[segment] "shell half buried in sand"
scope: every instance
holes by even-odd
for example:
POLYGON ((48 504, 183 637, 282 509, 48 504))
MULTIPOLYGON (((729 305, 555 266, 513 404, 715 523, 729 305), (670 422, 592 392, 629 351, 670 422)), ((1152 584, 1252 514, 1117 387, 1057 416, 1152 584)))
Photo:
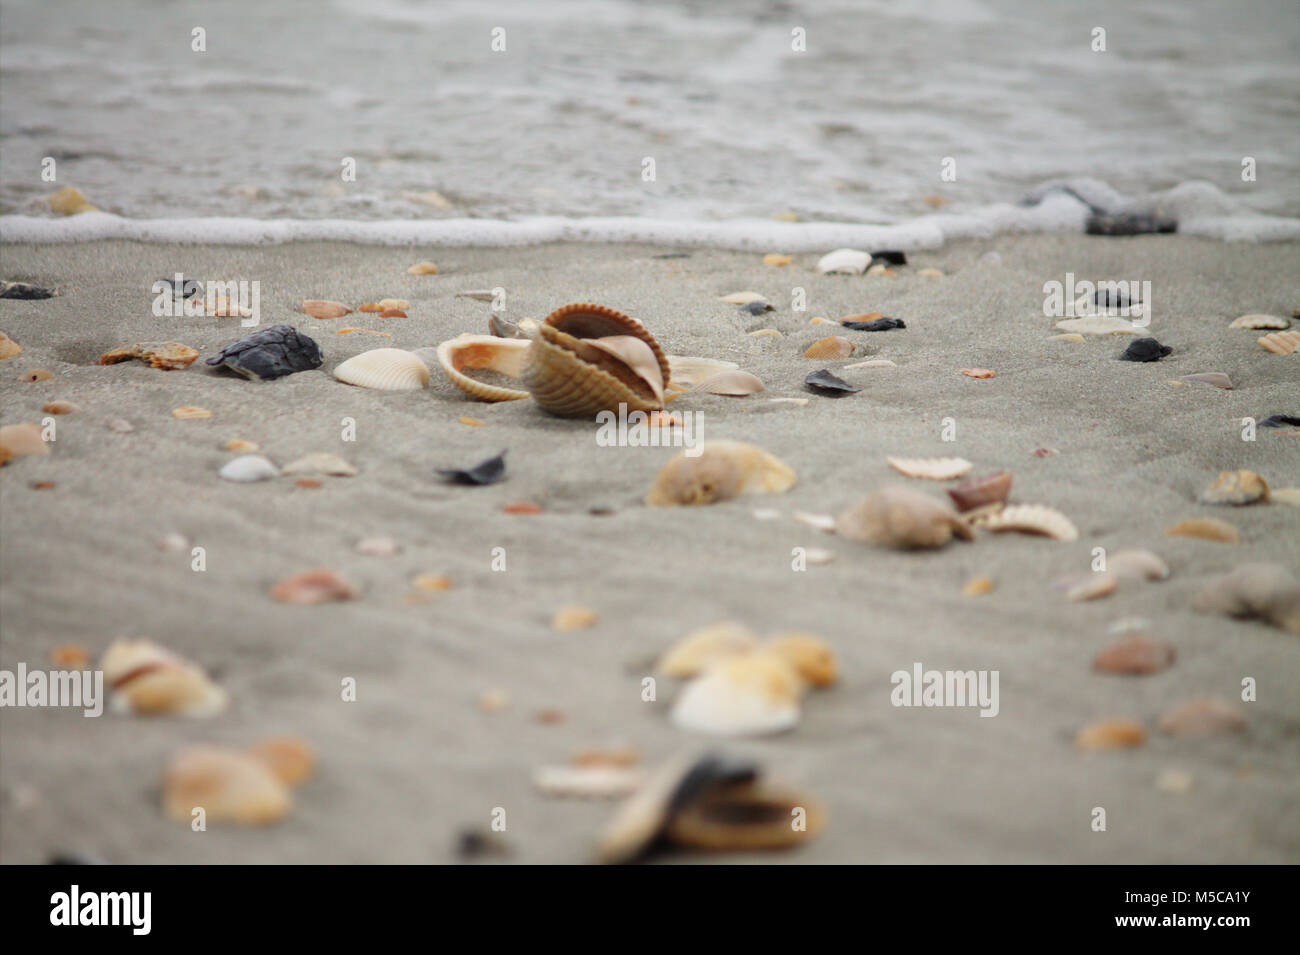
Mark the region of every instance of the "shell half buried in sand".
POLYGON ((478 335, 468 333, 440 344, 437 349, 438 362, 448 379, 465 393, 479 400, 491 402, 512 401, 530 397, 528 390, 507 387, 478 380, 465 374, 466 370, 487 371, 514 379, 521 378, 531 341, 520 338, 504 338, 491 335, 478 335))
POLYGON ((622 403, 630 411, 651 411, 663 408, 664 389, 671 376, 668 359, 650 333, 635 319, 605 306, 577 302, 555 310, 540 324, 527 352, 521 379, 540 407, 558 417, 590 417, 602 411, 617 411, 622 403))
POLYGON ((942 481, 951 480, 966 474, 973 468, 972 463, 962 458, 939 458, 917 459, 887 456, 886 461, 892 468, 908 477, 942 481))
POLYGON ((787 465, 772 455, 755 446, 735 441, 718 440, 705 442, 698 455, 691 456, 686 449, 674 456, 660 471, 646 498, 647 506, 688 506, 709 504, 730 499, 746 493, 782 493, 793 487, 797 480, 795 472, 787 465))
POLYGON ((903 485, 891 485, 868 494, 836 519, 835 530, 839 535, 858 542, 901 549, 921 549, 943 547, 955 536, 968 540, 974 536, 967 523, 948 503, 903 485))
POLYGON ((421 389, 428 383, 430 375, 427 367, 420 357, 411 352, 392 348, 380 348, 361 353, 346 360, 335 368, 333 374, 336 379, 345 383, 376 390, 400 391, 421 389))
POLYGON ((1017 532, 1048 537, 1063 542, 1078 540, 1078 530, 1067 517, 1054 509, 1040 505, 1014 505, 1005 507, 983 519, 978 525, 984 530, 998 533, 1005 532, 1017 532))
POLYGON ((1270 352, 1278 355, 1300 353, 1300 331, 1279 331, 1258 338, 1257 343, 1270 352))
POLYGON ((1259 313, 1242 315, 1230 323, 1229 328, 1236 329, 1269 329, 1284 330, 1290 327, 1291 320, 1285 317, 1259 313))
POLYGON ((758 651, 725 658, 714 664, 685 686, 677 698, 671 713, 671 721, 681 729, 714 735, 739 736, 756 736, 783 732, 796 726, 800 717, 800 702, 806 683, 781 653, 758 651))
POLYGON ((100 663, 105 680, 114 691, 114 703, 121 708, 140 714, 170 714, 194 717, 210 717, 220 712, 227 706, 228 698, 226 692, 210 680, 202 670, 162 647, 146 639, 117 639, 105 651, 100 663))

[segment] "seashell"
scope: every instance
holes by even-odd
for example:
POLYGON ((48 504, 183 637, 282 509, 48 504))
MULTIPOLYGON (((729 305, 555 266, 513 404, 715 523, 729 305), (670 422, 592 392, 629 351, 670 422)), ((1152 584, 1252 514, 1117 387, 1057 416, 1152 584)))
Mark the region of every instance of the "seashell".
POLYGON ((835 552, 823 548, 807 547, 803 549, 803 556, 806 563, 812 565, 825 565, 831 563, 835 557, 835 552))
POLYGON ((385 310, 394 309, 402 311, 406 311, 410 309, 410 304, 407 300, 388 298, 384 298, 379 301, 380 308, 385 310))
POLYGON ((522 378, 537 404, 550 413, 562 417, 590 417, 603 410, 616 410, 625 403, 628 411, 648 411, 662 408, 664 386, 671 377, 669 362, 656 341, 639 322, 615 310, 597 305, 578 303, 561 307, 545 318, 527 353, 522 378))
POLYGON ((244 454, 229 461, 219 470, 219 476, 224 480, 243 483, 257 482, 272 479, 282 472, 266 457, 254 454, 244 454))
POLYGON ((871 254, 864 251, 843 248, 832 251, 820 258, 816 266, 818 272, 825 274, 841 273, 846 274, 862 274, 870 265, 872 258, 871 254))
POLYGON ((1237 318, 1230 323, 1229 328, 1236 329, 1276 329, 1281 330, 1289 328, 1291 323, 1289 318, 1264 314, 1247 314, 1237 318))
POLYGON ((1276 354, 1292 354, 1300 352, 1300 331, 1279 331, 1257 338, 1257 343, 1270 352, 1276 354))
POLYGON ((427 385, 429 378, 428 368, 418 356, 408 351, 391 348, 381 348, 365 352, 348 359, 336 367, 333 372, 335 378, 345 383, 376 390, 417 390, 427 385))
POLYGON ((1246 721, 1239 711, 1228 702, 1215 698, 1204 698, 1193 700, 1168 710, 1160 716, 1157 726, 1163 732, 1173 736, 1200 738, 1231 732, 1240 732, 1245 729, 1246 721))
POLYGON ((590 628, 599 622, 599 614, 591 608, 579 605, 568 605, 557 610, 554 614, 551 621, 552 629, 558 632, 571 632, 576 630, 590 628))
POLYGON ((176 418, 182 420, 191 420, 208 419, 213 417, 213 412, 205 408, 194 406, 184 406, 173 409, 172 415, 176 418))
POLYGON ((1168 536, 1184 536, 1235 544, 1239 539, 1237 529, 1227 522, 1214 518, 1195 518, 1180 522, 1165 529, 1164 534, 1168 536))
POLYGON ((1179 380, 1189 382, 1197 382, 1210 384, 1216 387, 1227 390, 1232 390, 1234 387, 1230 379, 1226 374, 1218 372, 1212 372, 1208 373, 1197 373, 1181 376, 1179 380))
POLYGON ((943 277, 944 273, 940 270, 936 268, 922 268, 915 273, 921 277, 943 277))
POLYGON ((1192 608, 1199 612, 1242 618, 1256 618, 1293 633, 1300 634, 1300 584, 1290 570, 1280 564, 1253 563, 1239 566, 1232 571, 1207 583, 1192 601, 1192 608))
POLYGON ((838 678, 838 666, 834 652, 824 639, 814 634, 801 632, 786 632, 770 637, 763 645, 764 651, 776 654, 790 664, 805 682, 816 688, 823 688, 834 684, 838 678))
POLYGON ((474 427, 480 427, 485 426, 486 423, 482 420, 466 416, 459 416, 457 420, 462 425, 474 427))
POLYGON ((426 592, 442 592, 452 589, 453 583, 449 577, 442 575, 423 573, 412 578, 411 584, 415 589, 426 592))
POLYGON ((1192 774, 1181 770, 1171 769, 1162 771, 1156 779, 1156 787, 1162 792, 1177 794, 1184 794, 1191 791, 1194 785, 1194 778, 1192 774))
POLYGON ((267 767, 277 779, 290 786, 303 782, 315 773, 316 758, 314 748, 302 738, 293 736, 277 736, 264 739, 249 747, 246 752, 267 767))
POLYGON ((21 354, 23 350, 21 346, 3 332, 0 332, 0 360, 6 359, 21 354))
POLYGON ((984 477, 970 479, 946 491, 959 511, 966 512, 991 504, 1003 504, 1007 498, 1013 479, 1013 473, 1007 470, 1002 470, 984 477))
POLYGON ((11 459, 31 455, 42 455, 50 453, 49 446, 42 436, 43 432, 40 426, 33 424, 16 424, 0 426, 0 465, 7 464, 11 459))
POLYGON ((758 447, 740 442, 724 440, 706 441, 700 449, 688 449, 678 453, 660 470, 646 498, 647 506, 702 505, 727 500, 746 493, 783 493, 796 484, 796 473, 786 464, 758 447), (686 450, 700 450, 696 456, 689 456, 686 450))
MULTIPOLYGON (((46 369, 32 369, 21 374, 18 380, 29 383, 53 379, 54 375, 46 369)), ((3 342, 0 342, 0 350, 3 350, 3 342)))
POLYGON ((962 592, 963 596, 981 596, 990 593, 994 590, 996 585, 992 578, 984 576, 978 576, 970 579, 963 587, 962 592))
POLYGON ((1085 335, 1131 334, 1138 335, 1141 330, 1131 322, 1115 317, 1096 316, 1082 318, 1068 319, 1056 322, 1054 327, 1065 332, 1073 332, 1085 335))
POLYGON ((435 469, 438 474, 447 479, 452 483, 473 486, 480 486, 496 483, 504 478, 505 474, 504 456, 507 451, 503 450, 500 454, 479 463, 470 468, 462 469, 435 469))
POLYGON ((293 604, 317 604, 355 599, 360 595, 353 587, 334 572, 326 568, 314 568, 284 578, 271 588, 271 596, 277 601, 293 604))
POLYGON ((287 475, 308 474, 324 474, 332 476, 355 476, 358 472, 357 468, 340 456, 332 453, 324 452, 318 452, 303 456, 284 466, 282 473, 287 475))
POLYGON ((833 325, 838 324, 820 316, 815 316, 809 320, 809 324, 817 325, 822 324, 833 325))
POLYGON ((49 414, 63 415, 73 413, 80 410, 81 407, 70 401, 59 400, 46 403, 42 407, 42 411, 49 414))
POLYGON ((1172 348, 1161 344, 1154 338, 1146 337, 1133 340, 1119 357, 1120 360, 1145 363, 1158 361, 1172 352, 1172 348))
POLYGON ((711 665, 725 658, 757 649, 759 642, 757 635, 745 625, 731 621, 724 621, 693 631, 670 647, 654 666, 655 672, 674 678, 685 678, 695 676, 711 665))
POLYGON ((1214 482, 1199 495, 1199 500, 1203 503, 1221 505, 1246 505, 1260 501, 1269 501, 1269 489, 1266 481, 1259 475, 1251 471, 1242 469, 1235 471, 1222 471, 1214 482))
POLYGON ((470 396, 486 401, 509 401, 530 397, 528 390, 510 388, 479 381, 463 373, 465 369, 490 371, 516 379, 522 376, 527 355, 531 343, 525 339, 500 337, 489 335, 463 334, 457 338, 441 343, 437 349, 437 358, 442 369, 452 383, 470 396))
POLYGON ((1294 506, 1300 506, 1300 487, 1289 487, 1291 488, 1270 489, 1270 500, 1287 504, 1294 506))
POLYGON ((794 511, 791 515, 792 519, 799 523, 825 533, 834 533, 836 526, 835 518, 828 514, 819 514, 800 511, 794 511))
POLYGON ((804 384, 818 393, 830 396, 841 397, 847 394, 859 393, 862 389, 850 385, 824 368, 807 374, 804 384))
POLYGON ((708 394, 737 397, 747 396, 765 390, 762 382, 754 374, 738 370, 728 370, 709 376, 692 387, 690 391, 708 394))
POLYGON ((408 274, 415 275, 423 275, 436 274, 438 270, 436 265, 430 261, 422 261, 411 266, 406 270, 408 274))
POLYGON ((352 309, 342 303, 325 300, 303 300, 301 304, 301 310, 311 317, 323 320, 338 318, 350 313, 352 309))
POLYGON ((763 257, 763 264, 770 266, 779 267, 788 265, 793 261, 792 256, 774 253, 769 253, 763 257))
POLYGON ((320 367, 323 362, 318 345, 314 340, 287 324, 276 324, 224 347, 218 355, 205 359, 208 366, 222 366, 250 380, 268 380, 320 367))
POLYGON ((373 303, 365 303, 358 307, 358 312, 371 313, 378 313, 384 311, 384 307, 378 303, 371 302, 373 303))
POLYGON ((259 450, 259 446, 257 443, 241 439, 232 439, 223 446, 225 450, 233 452, 246 453, 252 453, 259 450))
POLYGON ((1093 661, 1093 669, 1107 673, 1138 675, 1150 675, 1167 669, 1174 661, 1176 652, 1172 643, 1141 633, 1135 633, 1107 646, 1097 654, 1093 661))
POLYGON ((1058 335, 1050 336, 1048 340, 1055 341, 1066 341, 1074 343, 1081 343, 1085 341, 1084 337, 1080 334, 1076 333, 1065 333, 1058 335))
POLYGON ((839 320, 839 324, 846 325, 863 325, 877 319, 884 318, 883 313, 879 312, 871 312, 869 313, 862 313, 844 316, 839 320))
POLYGON ((1148 580, 1163 580, 1169 577, 1169 567, 1159 556, 1148 550, 1131 549, 1118 552, 1106 558, 1106 566, 1108 571, 1122 577, 1142 578, 1148 580))
POLYGON ((1065 582, 1066 594, 1066 599, 1073 602, 1078 602, 1096 599, 1113 594, 1117 588, 1118 581, 1116 576, 1109 572, 1091 572, 1080 577, 1065 582))
POLYGON ((722 296, 718 300, 738 306, 746 305, 757 302, 768 304, 768 299, 757 292, 749 291, 741 291, 722 296))
POLYGON ((394 308, 386 308, 377 314, 379 318, 403 318, 407 317, 407 313, 402 310, 394 308))
POLYGON ((526 337, 521 326, 509 321, 495 314, 491 314, 488 321, 489 335, 500 338, 515 339, 526 337))
POLYGON ((978 379, 987 379, 996 377, 996 371, 991 369, 977 368, 965 368, 960 371, 965 376, 978 379))
POLYGON ((294 483, 294 487, 305 489, 314 489, 322 486, 322 482, 314 478, 299 478, 294 483))
POLYGON ((896 363, 891 360, 885 359, 873 359, 845 366, 843 370, 850 370, 862 368, 871 368, 896 367, 896 363))
POLYGON ((48 195, 41 197, 38 201, 56 214, 66 216, 93 211, 100 211, 97 207, 90 203, 86 196, 74 187, 66 186, 48 195))
POLYGON ((199 353, 194 349, 177 342, 153 342, 120 347, 103 354, 97 362, 103 366, 137 358, 148 363, 152 368, 164 370, 174 370, 186 367, 196 359, 199 353))
POLYGON ((207 822, 233 822, 248 825, 264 825, 279 821, 292 809, 292 798, 289 789, 263 761, 245 752, 209 746, 191 746, 174 757, 165 770, 163 781, 163 807, 172 819, 188 822, 193 819, 193 809, 202 807, 207 822))
POLYGON ((469 298, 480 301, 491 302, 495 297, 494 290, 490 289, 484 289, 480 290, 468 290, 455 293, 455 297, 469 298))
POLYGON ((871 264, 866 271, 867 276, 878 275, 888 277, 896 277, 897 273, 883 264, 871 264))
POLYGON ((666 835, 670 841, 690 847, 719 851, 772 850, 791 848, 805 843, 824 829, 826 814, 820 802, 807 793, 791 787, 760 781, 719 787, 687 803, 668 823, 666 835), (800 829, 791 825, 793 813, 802 809, 804 824, 800 829))
POLYGON ((854 344, 847 339, 839 336, 831 336, 814 341, 804 352, 804 357, 818 359, 836 359, 849 357, 855 350, 854 344))
POLYGON ((955 479, 969 472, 973 466, 970 461, 960 458, 937 458, 915 459, 886 456, 886 462, 897 471, 909 477, 943 481, 955 479))
POLYGON ((612 798, 630 795, 642 787, 647 779, 645 771, 636 767, 608 766, 545 766, 534 770, 533 781, 536 790, 548 796, 590 798, 612 798))
POLYGON ((698 357, 667 355, 670 368, 670 384, 689 388, 705 378, 722 371, 737 369, 739 366, 734 362, 698 357))
POLYGON ((516 502, 507 505, 502 508, 502 513, 513 515, 535 515, 543 513, 543 508, 538 504, 531 502, 516 502))
POLYGON ((773 398, 767 399, 773 403, 781 403, 792 404, 798 406, 804 406, 808 404, 810 399, 804 398, 780 397, 782 398, 773 398))
POLYGON ((869 321, 861 321, 851 320, 854 316, 842 319, 840 323, 843 327, 859 331, 876 332, 907 327, 902 319, 886 317, 879 317, 869 321))
POLYGON ((1090 725, 1081 729, 1077 734, 1074 741, 1075 746, 1082 749, 1099 750, 1137 747, 1141 745, 1147 740, 1147 731, 1140 723, 1126 719, 1108 719, 1090 725))
POLYGON ((778 330, 774 328, 766 328, 753 331, 747 333, 749 337, 762 337, 779 338, 783 337, 782 333, 778 330))
POLYGON ((401 552, 401 547, 392 537, 376 536, 361 539, 356 545, 355 550, 362 555, 376 557, 391 557, 401 552))
POLYGON ((990 518, 1001 511, 1005 505, 1001 502, 990 502, 960 513, 971 527, 981 527, 990 518))
POLYGON ((105 680, 115 692, 115 704, 140 714, 172 714, 193 717, 214 716, 226 707, 228 698, 224 690, 212 682, 202 670, 147 639, 117 639, 106 650, 99 664, 105 680))
POLYGON ((835 526, 836 533, 851 540, 882 546, 904 549, 936 548, 946 545, 954 535, 969 540, 973 535, 966 523, 949 504, 903 485, 892 485, 870 493, 838 517, 835 526))
POLYGON ((50 661, 53 666, 60 669, 86 669, 89 665, 89 652, 84 646, 77 644, 63 644, 52 649, 50 655, 50 661))
POLYGON ((1014 505, 1002 509, 982 524, 983 528, 992 532, 1002 532, 1011 531, 1046 536, 1059 541, 1067 542, 1077 540, 1078 531, 1071 521, 1058 511, 1042 505, 1014 505))
POLYGON ((756 736, 782 732, 793 728, 799 722, 803 682, 793 667, 782 657, 770 652, 757 651, 726 658, 714 664, 685 686, 675 701, 670 716, 675 726, 688 731, 727 736, 756 736))

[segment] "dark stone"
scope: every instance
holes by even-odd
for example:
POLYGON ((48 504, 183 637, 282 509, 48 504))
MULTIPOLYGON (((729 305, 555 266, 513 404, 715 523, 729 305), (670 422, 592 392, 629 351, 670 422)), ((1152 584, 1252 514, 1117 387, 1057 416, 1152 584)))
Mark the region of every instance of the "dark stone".
POLYGON ((850 385, 831 373, 826 369, 821 369, 806 375, 805 384, 816 392, 833 396, 840 396, 860 392, 862 389, 850 385))
POLYGON ((174 279, 163 278, 154 283, 155 288, 159 285, 164 285, 172 290, 173 298, 177 300, 185 300, 202 293, 202 284, 196 280, 183 278, 178 286, 174 279))
POLYGON ((1273 414, 1259 422, 1259 427, 1275 428, 1288 427, 1300 427, 1300 416, 1289 415, 1285 414, 1273 414))
POLYGON ((738 307, 740 310, 752 315, 758 315, 768 311, 775 311, 774 307, 765 301, 754 301, 738 307))
POLYGON ((1168 346, 1161 345, 1155 338, 1138 338, 1131 342, 1123 353, 1119 356, 1120 360, 1136 362, 1152 362, 1157 361, 1171 353, 1173 349, 1168 346))
POLYGON ((902 319, 883 317, 872 321, 862 322, 841 322, 842 326, 853 330, 873 332, 907 327, 902 319))
POLYGON ((1085 225, 1085 232, 1090 235, 1113 236, 1128 236, 1146 234, 1158 234, 1175 233, 1177 229, 1177 220, 1156 215, 1143 213, 1120 213, 1114 215, 1094 214, 1089 216, 1085 225))
POLYGON ((499 455, 484 461, 469 469, 436 469, 438 474, 446 478, 452 483, 467 485, 489 485, 502 480, 505 474, 505 467, 504 458, 506 451, 503 450, 499 455))
POLYGON ((55 295, 55 290, 40 287, 26 283, 18 282, 0 282, 0 298, 31 300, 49 299, 55 295))
POLYGON ((872 252, 871 265, 882 264, 900 266, 907 265, 907 259, 905 253, 901 251, 889 250, 872 252))
POLYGON ((319 368, 323 362, 318 345, 314 340, 286 324, 276 324, 228 346, 216 356, 205 359, 209 366, 223 366, 245 377, 255 380, 273 379, 297 372, 319 368))

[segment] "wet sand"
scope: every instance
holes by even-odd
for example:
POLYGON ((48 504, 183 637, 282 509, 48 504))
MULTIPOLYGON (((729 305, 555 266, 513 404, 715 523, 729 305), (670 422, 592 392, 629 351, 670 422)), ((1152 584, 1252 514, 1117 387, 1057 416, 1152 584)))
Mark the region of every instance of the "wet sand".
POLYGON ((494 808, 505 807, 511 861, 583 863, 613 805, 540 796, 530 773, 591 745, 636 744, 650 763, 710 740, 685 734, 666 719, 673 685, 661 679, 657 703, 640 700, 647 662, 688 630, 729 617, 767 633, 793 628, 821 633, 840 655, 840 684, 808 696, 799 727, 779 737, 716 743, 805 785, 828 805, 827 833, 795 853, 752 856, 673 854, 667 860, 797 862, 1293 863, 1300 859, 1297 776, 1300 640, 1276 628, 1194 614, 1190 597, 1214 574, 1253 559, 1300 567, 1300 510, 1282 503, 1216 510, 1195 500, 1221 469, 1252 468, 1278 487, 1300 485, 1300 434, 1261 429, 1255 442, 1241 440, 1241 418, 1300 413, 1300 356, 1272 356, 1228 322, 1246 312, 1291 313, 1300 245, 1234 245, 1170 236, 1130 239, 1030 235, 917 252, 897 278, 817 275, 814 254, 773 269, 759 255, 616 246, 409 250, 322 243, 260 248, 119 243, 3 248, 4 278, 61 287, 51 301, 0 301, 0 326, 25 352, 0 363, 0 423, 40 422, 42 403, 65 398, 82 409, 60 419, 53 453, 14 461, 0 472, 0 667, 46 667, 53 646, 80 642, 96 656, 118 635, 148 636, 207 667, 232 696, 226 713, 204 721, 19 708, 0 713, 0 860, 23 864, 73 850, 124 863, 449 862, 460 829, 488 827, 494 808), (769 390, 749 399, 685 396, 670 407, 703 414, 703 437, 749 440, 788 462, 800 476, 792 492, 692 509, 646 509, 641 499, 672 448, 598 448, 593 424, 548 418, 529 401, 492 405, 469 402, 435 370, 426 391, 383 394, 342 385, 328 370, 368 347, 420 348, 486 326, 489 307, 455 291, 505 287, 507 318, 540 317, 567 301, 598 301, 640 317, 669 353, 730 359, 763 379, 769 390), (993 534, 930 553, 898 554, 819 534, 789 519, 790 511, 838 512, 870 489, 901 481, 884 456, 964 456, 981 472, 1013 470, 1013 499, 1056 506, 1079 527, 1076 543, 993 534), (212 826, 203 834, 163 817, 157 783, 167 756, 191 741, 244 744, 281 731, 302 734, 319 748, 319 773, 296 791, 296 812, 266 830, 212 826), (259 280, 263 326, 288 321, 321 343, 324 368, 258 384, 193 366, 181 372, 92 362, 114 345, 173 338, 208 355, 252 331, 227 318, 154 318, 148 285, 179 270, 192 278, 259 280), (1066 276, 1152 281, 1152 335, 1175 351, 1157 364, 1117 362, 1127 336, 1055 342, 1041 287, 1066 276), (919 661, 928 669, 999 670, 1000 715, 982 720, 974 709, 894 708, 889 674, 919 661), (253 440, 278 465, 315 450, 343 454, 361 473, 303 490, 289 476, 246 486, 217 479, 231 438, 253 440), (1167 582, 1124 582, 1114 597, 1068 604, 1053 581, 1089 569, 1093 548, 1150 547, 1173 569, 1167 582), (1101 676, 1090 669, 1113 621, 1137 615, 1178 647, 1175 665, 1150 677, 1101 676), (1154 730, 1159 713, 1194 696, 1238 700, 1244 676, 1259 683, 1244 733, 1202 740, 1172 739, 1154 730), (906 330, 845 334, 867 350, 843 362, 802 358, 807 343, 837 330, 807 320, 876 311, 905 319, 906 330), (287 607, 267 595, 278 578, 323 564, 361 585, 358 601, 287 607), (1071 745, 1080 726, 1111 715, 1137 718, 1152 731, 1147 744, 1127 752, 1083 753, 1071 745), (357 304, 387 296, 410 300, 409 318, 312 320, 294 307, 309 296, 357 304), (469 464, 508 448, 506 481, 483 489, 444 485, 432 469, 469 464), (864 391, 838 401, 806 393, 804 375, 879 356, 898 365, 841 373, 864 391), (1237 546, 1161 535, 1171 523, 1203 514, 1231 520, 1242 536, 1237 546), (553 633, 550 615, 569 602, 590 605, 601 621, 588 631, 553 633), (414 573, 447 574, 455 586, 420 605, 403 602, 414 573), (744 288, 767 294, 778 310, 755 318, 716 299, 744 288), (205 572, 156 542, 175 531, 207 551, 205 572), (360 556, 356 541, 391 535, 404 549, 389 559, 360 556), (829 548, 833 562, 792 571, 792 547, 829 548), (1227 372, 1236 390, 1169 381, 1203 370, 1227 372), (1195 778, 1190 793, 1161 792, 1156 778, 1172 768, 1195 778), (992 595, 964 598, 961 586, 975 574, 997 581, 992 595), (490 688, 506 692, 510 706, 485 714, 475 703, 490 688), (182 404, 212 409, 209 420, 174 420, 182 404), (541 504, 537 517, 502 514, 516 500, 541 504), (440 274, 410 277, 405 267, 428 257, 440 274), (808 311, 790 311, 794 286, 808 290, 808 311), (334 332, 355 326, 386 329, 393 338, 334 332), (33 367, 53 371, 52 381, 18 382, 33 367), (1107 832, 1090 830, 1095 806, 1107 809, 1107 832), (970 365, 998 371, 986 381, 960 375, 970 365), (343 678, 357 680, 357 701, 340 700, 343 678), (541 709, 562 710, 563 723, 538 723, 541 709), (356 441, 341 441, 343 418, 356 420, 356 441), (770 403, 768 397, 811 397, 807 406, 770 403), (754 508, 779 508, 780 520, 755 520, 754 508), (506 571, 490 568, 496 547, 506 550, 506 571), (109 431, 112 418, 129 419, 133 433, 109 431), (784 338, 748 337, 770 326, 784 338))

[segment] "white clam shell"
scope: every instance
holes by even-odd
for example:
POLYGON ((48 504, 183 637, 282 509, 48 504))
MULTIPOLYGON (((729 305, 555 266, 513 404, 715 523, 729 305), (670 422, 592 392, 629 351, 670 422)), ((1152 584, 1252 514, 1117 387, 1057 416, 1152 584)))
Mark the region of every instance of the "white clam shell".
POLYGON ((862 274, 870 264, 872 256, 869 252, 843 248, 825 254, 817 263, 817 270, 823 274, 836 273, 862 274))
POLYGON ((249 483, 272 479, 279 475, 280 471, 269 459, 260 455, 249 454, 236 457, 225 464, 219 471, 219 475, 222 479, 234 482, 249 483))
POLYGON ((726 736, 752 736, 779 733, 797 726, 800 716, 799 697, 804 685, 787 663, 771 654, 752 653, 722 660, 689 683, 678 696, 671 713, 671 720, 678 727, 689 731, 726 736))
POLYGON ((333 476, 355 476, 358 472, 357 468, 340 456, 329 452, 316 452, 299 458, 285 466, 281 473, 287 475, 310 474, 323 474, 333 476))
POLYGON ((936 458, 916 459, 887 456, 886 461, 895 470, 910 477, 942 481, 951 480, 964 475, 972 469, 972 463, 962 458, 936 458))
POLYGON ((370 389, 395 391, 406 390, 419 390, 427 384, 430 376, 428 368, 418 355, 411 352, 392 348, 380 348, 361 353, 343 362, 334 369, 334 377, 342 382, 370 389))
POLYGON ((1087 335, 1128 334, 1139 334, 1145 331, 1132 323, 1119 318, 1111 317, 1085 317, 1058 321, 1054 327, 1065 332, 1075 332, 1087 335))

